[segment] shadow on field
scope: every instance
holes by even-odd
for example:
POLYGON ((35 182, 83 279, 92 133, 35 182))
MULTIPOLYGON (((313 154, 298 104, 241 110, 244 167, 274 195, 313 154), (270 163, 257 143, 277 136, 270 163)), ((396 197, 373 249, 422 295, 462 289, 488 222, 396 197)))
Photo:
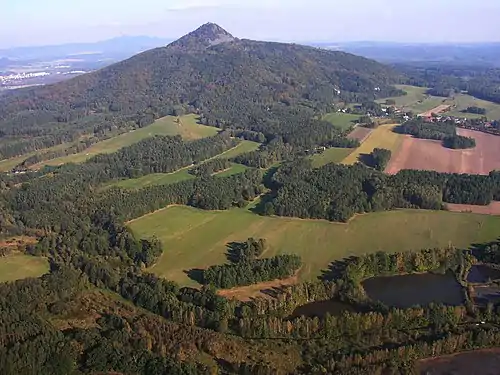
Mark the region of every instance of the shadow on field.
POLYGON ((268 211, 267 207, 267 203, 271 203, 274 197, 275 192, 270 192, 260 197, 259 203, 254 207, 249 209, 249 211, 255 214, 262 215, 268 215, 272 214, 268 211))
POLYGON ((374 168, 374 163, 373 158, 371 154, 369 154, 363 153, 359 155, 358 160, 368 167, 374 168))
POLYGON ((201 284, 204 284, 203 271, 205 270, 194 268, 196 269, 187 270, 183 271, 190 279, 197 282, 201 284))
POLYGON ((322 274, 318 278, 319 280, 324 281, 330 281, 338 279, 342 277, 348 264, 359 257, 354 256, 349 257, 340 260, 334 261, 328 266, 328 269, 322 271, 322 274))

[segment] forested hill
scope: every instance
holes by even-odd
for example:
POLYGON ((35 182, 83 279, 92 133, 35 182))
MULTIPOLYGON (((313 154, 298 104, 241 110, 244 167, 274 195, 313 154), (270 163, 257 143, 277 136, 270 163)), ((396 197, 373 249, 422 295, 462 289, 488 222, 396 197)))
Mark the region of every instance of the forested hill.
POLYGON ((207 24, 168 46, 151 50, 96 72, 80 76, 68 81, 48 86, 19 90, 0 97, 0 124, 1 136, 11 141, 17 137, 26 143, 26 137, 39 137, 39 146, 53 146, 44 137, 57 138, 56 144, 74 140, 76 129, 81 133, 101 132, 109 128, 130 127, 133 122, 143 126, 161 116, 186 112, 194 112, 205 115, 205 122, 220 126, 227 125, 266 132, 269 136, 282 133, 292 117, 310 118, 326 110, 336 101, 358 102, 394 95, 397 91, 392 85, 400 78, 392 69, 374 61, 346 53, 290 44, 263 42, 236 39, 217 25, 207 24))

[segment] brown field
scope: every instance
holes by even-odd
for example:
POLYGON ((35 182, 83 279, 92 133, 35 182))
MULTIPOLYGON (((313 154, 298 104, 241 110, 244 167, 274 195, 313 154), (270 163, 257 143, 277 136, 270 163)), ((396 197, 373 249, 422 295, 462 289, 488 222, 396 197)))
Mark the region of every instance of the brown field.
POLYGON ((372 129, 367 128, 358 126, 346 137, 350 139, 354 139, 358 140, 361 143, 369 136, 372 131, 372 129))
POLYGON ((446 375, 450 374, 457 375, 500 375, 500 349, 486 349, 475 351, 467 352, 446 356, 428 359, 420 361, 418 365, 418 372, 423 375, 446 375))
POLYGON ((234 299, 242 301, 249 301, 255 298, 271 298, 270 293, 267 291, 272 291, 286 286, 293 285, 298 283, 298 276, 296 275, 286 279, 280 279, 272 281, 260 283, 242 287, 237 287, 230 289, 220 290, 216 293, 219 295, 229 299, 234 299))
POLYGON ((500 202, 493 202, 486 206, 475 205, 457 204, 447 204, 447 210, 454 212, 469 212, 478 214, 491 215, 500 215, 500 202))
POLYGON ((480 174, 486 175, 493 170, 500 170, 500 153, 497 152, 500 148, 500 136, 493 135, 475 131, 463 129, 457 129, 458 134, 464 136, 471 137, 476 140, 476 147, 472 149, 462 150, 456 150, 448 149, 442 146, 440 141, 420 139, 414 138, 406 135, 399 149, 392 158, 386 170, 387 173, 394 174, 403 169, 424 170, 432 170, 440 172, 480 174))
POLYGON ((449 111, 451 109, 451 105, 440 105, 428 111, 421 113, 420 116, 425 117, 431 117, 433 113, 436 114, 438 114, 449 111))

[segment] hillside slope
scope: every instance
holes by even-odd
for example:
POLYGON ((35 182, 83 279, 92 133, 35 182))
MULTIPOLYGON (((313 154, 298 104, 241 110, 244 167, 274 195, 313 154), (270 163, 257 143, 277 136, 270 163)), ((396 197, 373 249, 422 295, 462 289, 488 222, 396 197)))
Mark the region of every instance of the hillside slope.
POLYGON ((0 152, 4 157, 13 156, 19 151, 12 150, 12 142, 21 142, 22 146, 13 147, 24 151, 75 140, 82 134, 93 133, 98 136, 114 128, 143 126, 164 115, 192 112, 204 114, 204 122, 219 126, 226 125, 263 132, 267 135, 284 134, 292 121, 301 122, 328 108, 335 101, 362 101, 395 94, 397 90, 390 85, 398 80, 398 75, 388 67, 370 60, 341 52, 329 51, 299 45, 241 40, 235 38, 217 25, 207 24, 168 46, 151 50, 96 72, 80 76, 59 84, 16 91, 0 98, 0 152), (11 143, 11 149, 6 150, 5 142, 11 143))

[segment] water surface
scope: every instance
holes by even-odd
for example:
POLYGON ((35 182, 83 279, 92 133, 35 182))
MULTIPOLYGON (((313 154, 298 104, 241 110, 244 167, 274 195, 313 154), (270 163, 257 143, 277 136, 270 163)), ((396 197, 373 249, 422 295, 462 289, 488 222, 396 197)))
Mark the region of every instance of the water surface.
POLYGON ((486 283, 492 280, 500 279, 500 270, 490 267, 486 265, 473 265, 467 277, 467 281, 473 283, 486 283))
POLYGON ((426 273, 426 274, 403 275, 386 277, 376 277, 365 280, 362 284, 368 296, 375 301, 379 301, 390 307, 407 308, 418 305, 426 306, 432 303, 441 303, 447 305, 460 305, 464 303, 462 288, 453 275, 449 274, 443 275, 426 273))

